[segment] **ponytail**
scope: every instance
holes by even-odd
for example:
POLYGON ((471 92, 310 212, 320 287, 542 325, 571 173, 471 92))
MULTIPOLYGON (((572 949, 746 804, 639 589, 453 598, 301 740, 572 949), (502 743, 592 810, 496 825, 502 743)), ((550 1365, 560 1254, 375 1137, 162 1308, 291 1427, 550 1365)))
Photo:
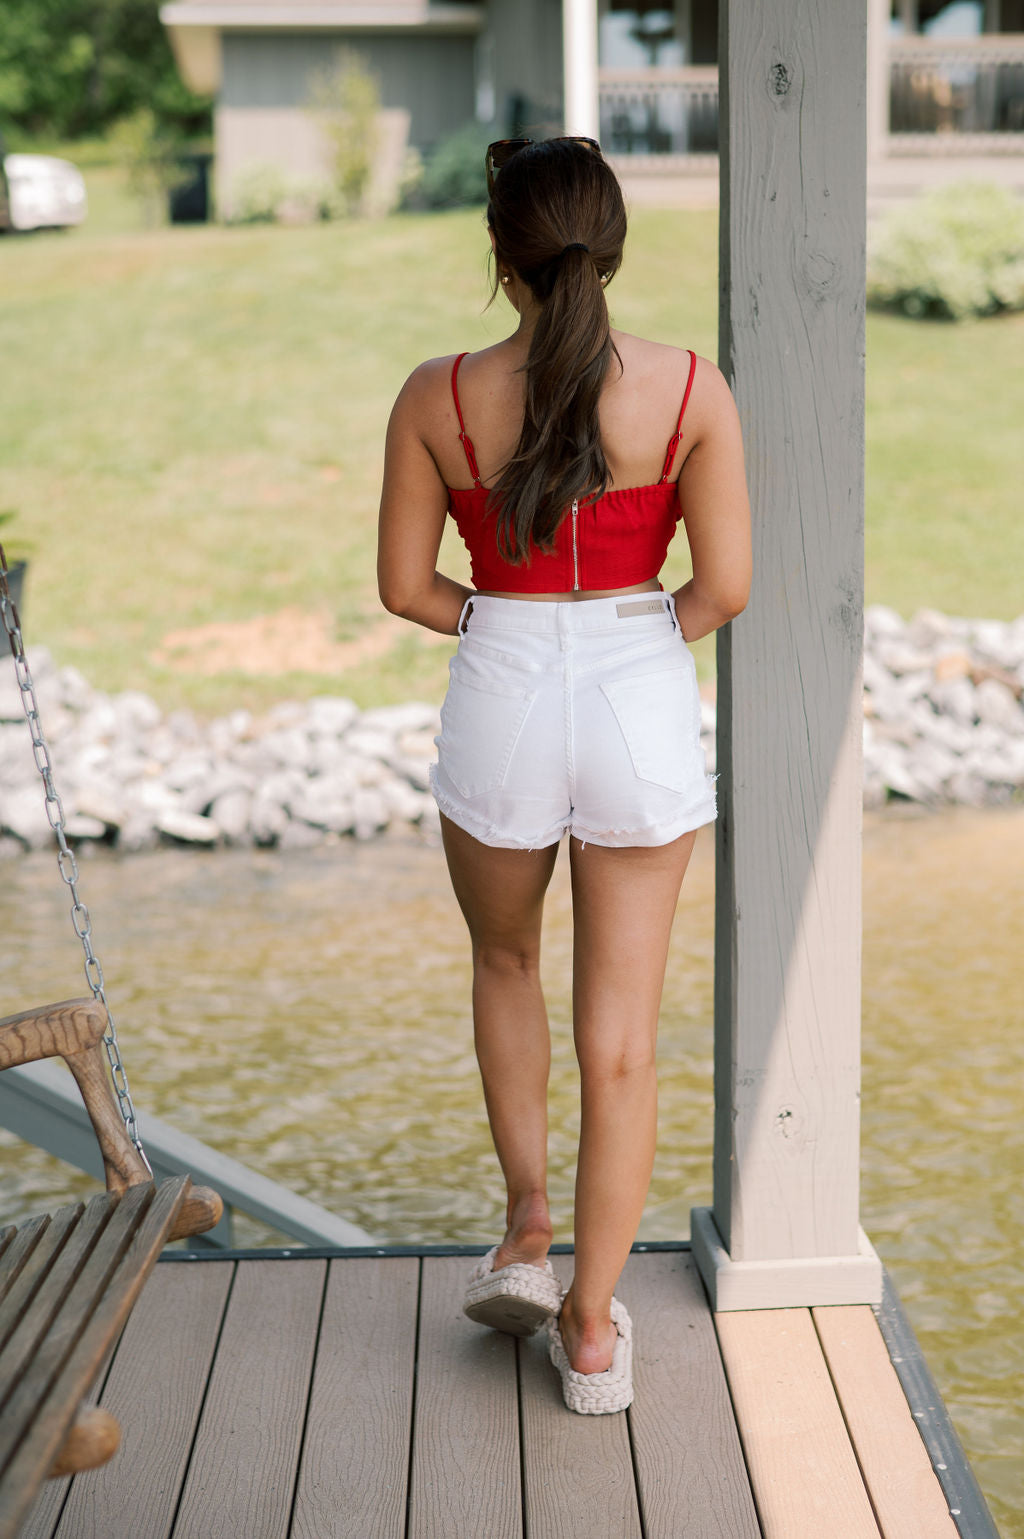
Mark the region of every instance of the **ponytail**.
POLYGON ((524 418, 518 445, 492 490, 490 504, 496 512, 498 549, 513 564, 528 562, 531 547, 549 552, 571 502, 597 499, 607 488, 610 473, 600 440, 599 401, 614 351, 603 287, 620 265, 626 222, 619 183, 599 153, 573 141, 557 140, 526 147, 505 165, 496 181, 488 214, 499 258, 528 284, 541 306, 525 367, 524 418))

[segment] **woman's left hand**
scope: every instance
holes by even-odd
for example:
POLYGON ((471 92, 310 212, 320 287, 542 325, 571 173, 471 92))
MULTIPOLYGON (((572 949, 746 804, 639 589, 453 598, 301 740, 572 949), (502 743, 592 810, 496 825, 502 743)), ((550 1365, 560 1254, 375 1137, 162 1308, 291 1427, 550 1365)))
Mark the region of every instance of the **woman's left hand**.
POLYGON ((448 491, 422 433, 436 407, 438 375, 445 376, 446 361, 433 360, 414 371, 399 394, 388 425, 378 539, 378 588, 383 605, 391 612, 433 630, 455 636, 460 613, 472 590, 437 572, 436 565, 448 507, 448 491))

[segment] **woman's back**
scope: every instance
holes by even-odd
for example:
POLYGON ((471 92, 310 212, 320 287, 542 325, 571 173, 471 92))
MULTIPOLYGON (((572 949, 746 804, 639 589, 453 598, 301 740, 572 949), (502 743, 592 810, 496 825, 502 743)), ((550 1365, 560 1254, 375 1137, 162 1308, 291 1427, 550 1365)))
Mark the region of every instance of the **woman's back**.
MULTIPOLYGON (((667 444, 675 433, 689 375, 691 355, 686 351, 614 331, 611 335, 622 366, 613 362, 602 390, 599 408, 601 440, 611 476, 610 486, 616 489, 654 485, 662 478, 667 444)), ((523 425, 525 350, 512 338, 463 359, 458 372, 458 397, 483 484, 490 487, 514 454, 523 425)), ((474 479, 463 448, 451 383, 452 357, 423 366, 430 371, 430 409, 424 420, 424 440, 448 488, 469 488, 474 479)), ((683 424, 681 443, 668 474, 674 480, 693 440, 689 410, 683 424)))

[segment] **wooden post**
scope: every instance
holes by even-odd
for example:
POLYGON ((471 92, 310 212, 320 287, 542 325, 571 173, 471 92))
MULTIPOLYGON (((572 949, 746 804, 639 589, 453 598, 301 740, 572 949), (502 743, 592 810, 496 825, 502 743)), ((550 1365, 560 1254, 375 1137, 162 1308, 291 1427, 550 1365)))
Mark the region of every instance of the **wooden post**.
POLYGON ((718 735, 720 810, 717 834, 714 1207, 692 1213, 693 1250, 717 1310, 879 1301, 881 1265, 859 1229, 861 690, 863 583, 863 437, 866 7, 814 0, 724 0, 721 15, 721 364, 734 387, 744 428, 755 525, 755 580, 749 608, 718 637, 718 735))
POLYGON ((563 0, 564 121, 566 134, 599 137, 597 20, 597 0, 563 0))

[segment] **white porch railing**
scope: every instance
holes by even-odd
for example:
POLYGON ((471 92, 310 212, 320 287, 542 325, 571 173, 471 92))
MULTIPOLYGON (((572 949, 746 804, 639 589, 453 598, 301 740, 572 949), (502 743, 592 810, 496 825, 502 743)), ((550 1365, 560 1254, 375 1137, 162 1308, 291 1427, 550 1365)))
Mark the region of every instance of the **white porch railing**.
MULTIPOLYGON (((1024 33, 947 40, 916 36, 888 39, 890 94, 889 149, 899 154, 1024 154, 1024 33)), ((715 64, 668 69, 599 70, 600 138, 610 154, 640 160, 656 157, 660 166, 682 156, 691 164, 697 156, 714 156, 718 149, 718 72, 715 64)))
POLYGON ((1021 151, 1024 147, 1024 34, 993 34, 974 38, 954 39, 911 37, 890 39, 890 146, 893 150, 931 153, 1021 151))
POLYGON ((718 148, 718 69, 713 65, 664 69, 599 70, 599 103, 602 146, 612 155, 645 156, 715 155, 718 148))

